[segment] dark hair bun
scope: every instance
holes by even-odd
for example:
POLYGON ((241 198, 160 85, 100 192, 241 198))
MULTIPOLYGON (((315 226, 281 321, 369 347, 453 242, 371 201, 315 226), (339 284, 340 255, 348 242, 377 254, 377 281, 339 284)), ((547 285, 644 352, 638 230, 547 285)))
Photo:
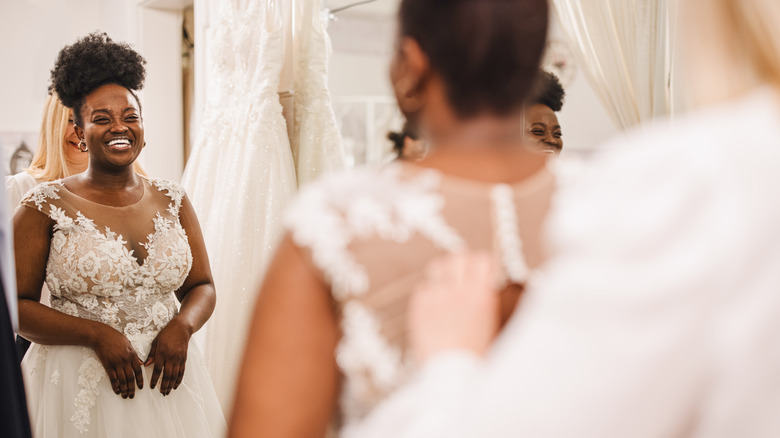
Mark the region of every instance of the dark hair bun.
POLYGON ((459 118, 467 118, 486 113, 504 116, 521 109, 524 105, 534 84, 545 42, 548 22, 548 0, 402 0, 399 12, 401 36, 413 38, 428 58, 432 70, 442 78, 449 101, 459 118))
POLYGON ((99 87, 106 84, 112 83, 120 85, 132 91, 140 90, 144 85, 146 60, 137 52, 127 44, 115 42, 104 32, 94 32, 65 47, 60 51, 54 67, 51 72, 51 81, 54 88, 64 105, 75 110, 79 110, 86 96, 99 87))
POLYGON ((540 70, 539 76, 532 96, 531 102, 535 104, 544 104, 556 112, 561 111, 564 102, 565 92, 558 78, 553 74, 544 70, 540 70))

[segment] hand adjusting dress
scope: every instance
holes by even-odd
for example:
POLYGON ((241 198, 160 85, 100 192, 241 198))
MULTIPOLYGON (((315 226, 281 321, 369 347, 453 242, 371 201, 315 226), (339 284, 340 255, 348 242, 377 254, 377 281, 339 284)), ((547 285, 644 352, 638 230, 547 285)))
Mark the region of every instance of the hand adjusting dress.
MULTIPOLYGON (((52 309, 74 316, 102 322, 123 333, 130 341, 141 360, 145 361, 154 338, 178 312, 175 291, 184 283, 192 264, 192 256, 185 231, 178 219, 184 192, 180 185, 164 180, 143 178, 145 193, 140 201, 124 207, 107 206, 89 201, 69 191, 61 181, 41 184, 25 196, 21 205, 37 210, 51 218, 54 223, 46 274, 52 309)), ((182 385, 165 397, 148 386, 153 366, 144 367, 144 389, 136 390, 134 399, 123 399, 113 392, 107 374, 92 349, 79 346, 48 346, 33 344, 22 365, 34 435, 38 437, 206 437, 223 436, 225 421, 201 356, 191 340, 182 385)))

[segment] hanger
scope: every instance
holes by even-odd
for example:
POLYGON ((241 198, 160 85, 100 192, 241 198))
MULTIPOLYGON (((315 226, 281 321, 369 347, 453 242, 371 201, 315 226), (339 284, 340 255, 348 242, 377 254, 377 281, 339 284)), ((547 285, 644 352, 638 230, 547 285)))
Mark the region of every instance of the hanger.
POLYGON ((364 4, 371 3, 376 1, 378 0, 360 0, 362 1, 357 1, 353 3, 331 10, 328 12, 332 15, 350 8, 364 4))

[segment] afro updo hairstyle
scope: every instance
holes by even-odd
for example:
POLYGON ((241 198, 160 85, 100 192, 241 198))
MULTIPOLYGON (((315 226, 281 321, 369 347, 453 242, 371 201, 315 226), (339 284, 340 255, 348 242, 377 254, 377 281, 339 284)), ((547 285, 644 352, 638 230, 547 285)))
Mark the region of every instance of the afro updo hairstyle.
POLYGON ((140 102, 135 92, 143 88, 145 77, 145 59, 126 43, 114 42, 105 32, 94 32, 65 47, 60 51, 54 67, 51 72, 51 83, 65 106, 73 109, 75 125, 84 127, 81 113, 86 97, 94 90, 105 84, 116 84, 124 87, 131 92, 140 106, 140 102))
POLYGON ((561 111, 564 102, 565 92, 558 78, 553 74, 544 70, 540 70, 530 103, 533 104, 542 104, 547 106, 555 112, 561 111))
POLYGON ((529 96, 537 74, 546 38, 548 23, 548 0, 402 0, 399 11, 399 35, 414 39, 428 58, 431 69, 442 78, 449 102, 458 117, 464 119, 487 113, 501 117, 522 109, 529 96))

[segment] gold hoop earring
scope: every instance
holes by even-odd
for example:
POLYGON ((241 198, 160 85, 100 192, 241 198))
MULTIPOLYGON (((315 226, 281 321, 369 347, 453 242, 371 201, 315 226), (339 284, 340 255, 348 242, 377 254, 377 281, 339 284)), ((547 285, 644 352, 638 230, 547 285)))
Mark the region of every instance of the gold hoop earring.
POLYGON ((78 144, 78 150, 82 152, 87 152, 88 150, 88 148, 86 144, 84 139, 81 139, 79 143, 78 144))

